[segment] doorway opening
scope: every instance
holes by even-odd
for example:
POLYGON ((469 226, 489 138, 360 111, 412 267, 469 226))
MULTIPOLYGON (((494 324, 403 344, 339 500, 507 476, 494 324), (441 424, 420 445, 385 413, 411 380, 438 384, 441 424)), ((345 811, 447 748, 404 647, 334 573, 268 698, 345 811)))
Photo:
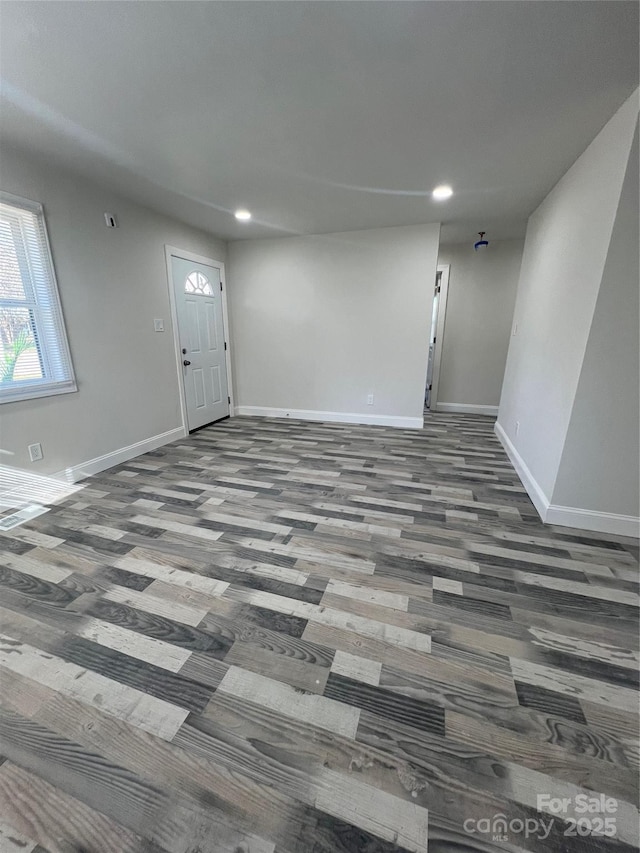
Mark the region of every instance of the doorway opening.
POLYGON ((227 319, 224 265, 220 262, 167 246, 165 250, 167 267, 183 424, 186 432, 191 432, 229 416, 232 412, 232 398, 228 324, 227 319))
POLYGON ((439 378, 444 334, 445 319, 448 290, 450 265, 438 265, 431 308, 431 314, 427 371, 425 394, 425 411, 436 411, 437 407, 439 378))

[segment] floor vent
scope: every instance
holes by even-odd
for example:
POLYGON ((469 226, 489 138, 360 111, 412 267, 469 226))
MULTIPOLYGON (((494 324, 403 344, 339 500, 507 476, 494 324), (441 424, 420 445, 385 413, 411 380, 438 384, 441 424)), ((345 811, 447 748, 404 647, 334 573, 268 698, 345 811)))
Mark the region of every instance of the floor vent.
POLYGON ((25 507, 18 511, 4 517, 0 519, 0 531, 7 531, 16 527, 35 517, 47 512, 48 508, 43 506, 34 504, 25 507))

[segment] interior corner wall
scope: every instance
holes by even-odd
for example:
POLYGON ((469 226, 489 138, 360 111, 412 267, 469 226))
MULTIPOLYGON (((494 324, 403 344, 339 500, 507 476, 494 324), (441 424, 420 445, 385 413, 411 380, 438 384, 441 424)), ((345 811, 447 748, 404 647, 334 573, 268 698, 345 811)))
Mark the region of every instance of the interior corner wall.
POLYGON ((415 419, 417 426, 422 420, 427 361, 431 298, 435 279, 440 228, 439 224, 366 230, 320 235, 233 242, 229 247, 231 319, 235 390, 240 413, 286 413, 329 419, 354 415, 357 421, 406 424, 401 419, 415 419), (368 394, 374 394, 374 405, 367 404, 368 394))
POLYGON ((514 316, 518 334, 511 337, 496 431, 507 448, 539 510, 550 504, 562 456, 606 260, 638 115, 638 96, 636 91, 622 106, 530 217, 527 229, 514 316))
POLYGON ((0 407, 0 444, 3 464, 41 475, 57 473, 182 427, 164 248, 166 243, 224 262, 227 245, 211 235, 151 211, 105 189, 3 146, 0 179, 0 189, 43 203, 72 358, 78 386, 78 392, 4 404, 0 407), (26 445, 41 442, 45 458, 40 462, 30 463, 26 445), (103 215, 106 210, 116 215, 119 228, 107 229, 103 215), (153 318, 165 319, 165 333, 154 333, 153 318))
POLYGON ((639 455, 640 433, 640 295, 638 186, 640 187, 638 137, 637 128, 624 182, 574 403, 552 499, 552 505, 622 515, 637 519, 640 515, 640 460, 639 455))
POLYGON ((491 241, 487 249, 476 253, 471 240, 463 244, 441 244, 437 263, 450 265, 448 294, 438 391, 438 404, 498 407, 504 375, 524 244, 523 240, 491 241))

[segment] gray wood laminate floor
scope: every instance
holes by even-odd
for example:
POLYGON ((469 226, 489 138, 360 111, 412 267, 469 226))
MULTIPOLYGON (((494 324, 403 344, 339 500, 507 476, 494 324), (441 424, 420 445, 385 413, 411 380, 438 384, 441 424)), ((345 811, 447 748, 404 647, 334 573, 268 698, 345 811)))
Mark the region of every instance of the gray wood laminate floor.
POLYGON ((638 845, 638 552, 630 540, 542 524, 493 433, 493 420, 478 416, 430 415, 422 431, 251 418, 230 419, 84 481, 82 489, 1 538, 0 851, 100 853, 387 853, 403 851, 629 851, 638 845), (579 812, 582 803, 600 803, 600 810, 579 812))

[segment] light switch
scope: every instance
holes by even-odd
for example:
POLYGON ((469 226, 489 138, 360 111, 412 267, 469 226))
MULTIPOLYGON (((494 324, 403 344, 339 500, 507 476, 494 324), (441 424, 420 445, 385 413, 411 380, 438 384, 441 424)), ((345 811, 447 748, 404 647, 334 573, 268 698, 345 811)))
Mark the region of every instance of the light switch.
POLYGON ((157 332, 164 332, 164 320, 162 319, 154 319, 154 331, 157 332))
POLYGON ((43 459, 43 453, 42 446, 39 442, 28 446, 28 450, 30 461, 34 462, 39 461, 43 459))

